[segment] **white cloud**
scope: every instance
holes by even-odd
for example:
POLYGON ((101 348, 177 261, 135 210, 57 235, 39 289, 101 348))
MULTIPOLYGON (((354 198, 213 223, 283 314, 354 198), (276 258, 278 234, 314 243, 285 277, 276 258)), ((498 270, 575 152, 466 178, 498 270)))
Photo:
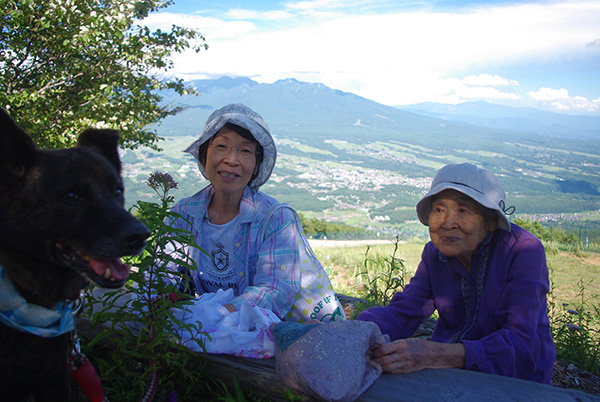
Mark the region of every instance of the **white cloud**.
POLYGON ((522 97, 514 93, 506 92, 499 91, 498 89, 490 87, 467 87, 463 91, 458 93, 461 99, 468 100, 518 100, 522 97))
POLYGON ((288 13, 290 12, 275 10, 277 11, 259 12, 251 10, 237 9, 232 9, 227 12, 227 16, 233 19, 242 20, 284 20, 292 18, 294 14, 288 13))
POLYGON ((483 74, 467 76, 463 81, 466 85, 475 86, 497 87, 500 86, 518 86, 518 82, 514 80, 507 79, 498 75, 493 75, 485 73, 483 74))
POLYGON ((600 48, 600 39, 596 39, 591 42, 586 44, 587 47, 590 48, 600 48))
POLYGON ((493 72, 504 66, 525 66, 531 62, 575 60, 590 50, 590 38, 595 38, 600 17, 600 0, 565 1, 540 4, 516 4, 505 6, 478 7, 464 12, 413 12, 354 15, 342 14, 338 8, 345 3, 341 0, 317 0, 285 3, 284 9, 269 15, 285 23, 278 26, 263 24, 259 17, 264 14, 240 10, 231 11, 234 21, 188 16, 163 16, 164 21, 154 21, 149 18, 147 22, 184 25, 199 29, 206 36, 209 51, 175 56, 176 74, 185 79, 229 74, 250 77, 259 82, 272 82, 278 79, 291 78, 312 82, 321 82, 331 87, 351 92, 385 104, 395 105, 425 101, 440 101, 444 99, 455 102, 471 99, 518 99, 508 88, 523 85, 510 77, 501 77, 493 72), (328 10, 328 14, 320 14, 318 18, 306 17, 310 11, 328 10), (460 77, 469 74, 463 81, 454 77, 460 77))
POLYGON ((289 2, 285 3, 285 7, 292 10, 313 11, 317 10, 330 9, 343 8, 348 6, 350 2, 347 0, 309 0, 305 1, 289 2))
POLYGON ((563 88, 559 90, 548 88, 541 88, 536 92, 532 91, 528 92, 529 96, 536 100, 545 101, 566 100, 570 98, 567 90, 563 88))
MULTIPOLYGON (((520 100, 521 96, 513 92, 502 91, 492 86, 469 85, 463 80, 456 78, 441 78, 431 74, 423 73, 416 73, 410 76, 400 78, 388 84, 388 90, 383 97, 379 93, 380 102, 391 105, 398 105, 423 102, 434 102, 455 104, 467 101, 485 100, 490 101, 503 100, 516 101, 520 100)), ((363 87, 362 91, 355 92, 362 96, 373 99, 380 87, 386 85, 386 76, 379 79, 373 78, 369 81, 374 87, 363 87)))
POLYGON ((152 14, 143 20, 143 24, 155 29, 159 28, 166 31, 170 30, 173 24, 195 29, 204 34, 208 41, 228 40, 234 41, 241 37, 257 31, 256 25, 248 21, 227 21, 212 17, 204 17, 196 15, 186 15, 163 12, 161 13, 152 14))
POLYGON ((543 87, 536 91, 531 91, 527 93, 531 98, 548 106, 557 111, 566 112, 596 112, 600 110, 600 98, 594 100, 590 100, 581 96, 571 96, 566 88, 556 89, 543 87))

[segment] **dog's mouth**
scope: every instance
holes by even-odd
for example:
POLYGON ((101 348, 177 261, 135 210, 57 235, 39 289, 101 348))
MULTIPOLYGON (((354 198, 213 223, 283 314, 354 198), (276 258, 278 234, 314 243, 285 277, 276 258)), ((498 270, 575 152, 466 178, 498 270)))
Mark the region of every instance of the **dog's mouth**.
POLYGON ((129 276, 130 266, 122 262, 120 258, 96 258, 83 253, 68 245, 59 242, 55 244, 59 261, 64 265, 72 269, 82 272, 90 279, 102 287, 120 287, 126 282, 129 276))

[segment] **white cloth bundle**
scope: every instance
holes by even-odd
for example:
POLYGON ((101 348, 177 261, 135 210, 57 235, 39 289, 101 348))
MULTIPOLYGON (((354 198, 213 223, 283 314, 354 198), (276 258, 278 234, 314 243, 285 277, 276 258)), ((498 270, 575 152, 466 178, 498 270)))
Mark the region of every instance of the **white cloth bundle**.
MULTIPOLYGON (((207 293, 194 300, 192 305, 186 306, 184 310, 174 309, 173 313, 176 318, 187 324, 202 324, 201 331, 209 335, 199 334, 208 353, 233 355, 259 359, 275 357, 275 345, 272 333, 270 329, 271 323, 280 322, 279 318, 272 312, 258 307, 247 302, 241 304, 238 311, 231 313, 223 306, 230 302, 234 296, 233 289, 227 290, 219 290, 215 293, 207 293)), ((192 339, 192 335, 187 331, 181 330, 180 336, 183 343, 194 351, 202 351, 201 347, 192 339)))

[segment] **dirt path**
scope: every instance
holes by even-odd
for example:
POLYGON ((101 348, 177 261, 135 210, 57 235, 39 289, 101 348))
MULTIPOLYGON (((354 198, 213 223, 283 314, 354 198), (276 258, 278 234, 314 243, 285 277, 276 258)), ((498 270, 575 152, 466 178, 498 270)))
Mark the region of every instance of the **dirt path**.
POLYGON ((334 247, 338 248, 351 247, 365 246, 370 245, 378 245, 391 244, 394 242, 391 240, 347 240, 325 240, 309 239, 309 242, 312 248, 321 248, 334 247))

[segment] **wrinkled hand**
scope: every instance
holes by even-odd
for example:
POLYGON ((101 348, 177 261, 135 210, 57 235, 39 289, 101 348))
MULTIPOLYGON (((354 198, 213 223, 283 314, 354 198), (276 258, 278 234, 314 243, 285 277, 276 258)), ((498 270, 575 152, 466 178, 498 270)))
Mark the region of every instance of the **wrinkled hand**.
POLYGON ((393 373, 408 373, 428 368, 460 368, 464 367, 465 361, 465 349, 463 343, 453 344, 434 342, 416 338, 397 340, 393 342, 374 346, 372 361, 380 365, 384 372, 393 373))

